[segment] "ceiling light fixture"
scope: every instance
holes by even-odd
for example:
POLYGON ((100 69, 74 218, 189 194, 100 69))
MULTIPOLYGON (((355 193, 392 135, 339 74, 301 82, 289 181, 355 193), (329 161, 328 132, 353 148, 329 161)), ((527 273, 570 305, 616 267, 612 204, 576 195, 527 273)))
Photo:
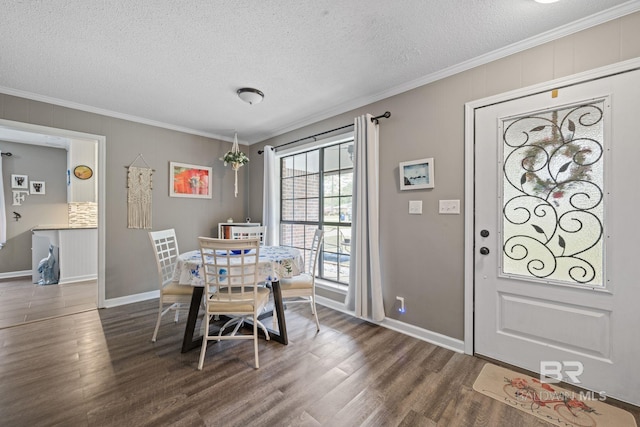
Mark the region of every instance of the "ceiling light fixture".
POLYGON ((263 100, 264 96, 263 92, 259 90, 252 88, 241 88, 237 90, 238 97, 251 105, 259 103, 263 100))
POLYGON ((543 4, 547 4, 556 2, 559 0, 534 0, 537 2, 543 4))

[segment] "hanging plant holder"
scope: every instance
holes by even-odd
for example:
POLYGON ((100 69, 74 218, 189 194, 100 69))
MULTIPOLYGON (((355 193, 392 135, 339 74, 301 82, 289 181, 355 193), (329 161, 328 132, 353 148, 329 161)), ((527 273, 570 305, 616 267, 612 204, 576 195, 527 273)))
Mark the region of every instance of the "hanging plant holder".
POLYGON ((231 151, 227 152, 221 159, 226 167, 229 164, 231 164, 235 175, 234 194, 236 198, 238 194, 238 181, 237 174, 239 169, 247 163, 249 162, 249 158, 244 153, 239 150, 239 146, 237 138, 237 131, 234 135, 234 140, 231 151))

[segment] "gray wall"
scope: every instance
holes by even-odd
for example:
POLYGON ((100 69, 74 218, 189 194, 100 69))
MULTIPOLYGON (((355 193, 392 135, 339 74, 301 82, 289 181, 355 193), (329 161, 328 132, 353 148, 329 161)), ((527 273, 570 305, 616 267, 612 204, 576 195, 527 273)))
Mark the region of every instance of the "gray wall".
POLYGON ((155 169, 153 188, 153 229, 176 228, 180 250, 184 252, 197 248, 197 236, 211 236, 216 234, 217 224, 229 217, 236 219, 245 219, 247 195, 245 191, 245 176, 253 163, 248 164, 239 175, 240 196, 235 198, 233 192, 233 174, 229 167, 225 168, 219 158, 231 147, 231 143, 188 134, 26 99, 0 93, 0 118, 10 120, 106 136, 106 234, 105 297, 109 299, 145 292, 157 289, 156 271, 147 230, 127 229, 127 208, 126 169, 140 152, 149 165, 155 169), (169 198, 168 186, 170 160, 213 167, 213 199, 169 198))
POLYGON ((5 152, 12 152, 12 157, 3 157, 2 169, 7 220, 7 243, 0 253, 0 273, 31 270, 31 229, 37 225, 50 224, 66 224, 68 219, 66 187, 67 152, 63 149, 0 141, 0 151, 5 152), (20 206, 13 206, 11 179, 11 174, 28 175, 29 181, 45 181, 45 195, 28 195, 20 206), (15 221, 13 211, 21 214, 21 219, 15 221))
MULTIPOLYGON (((627 16, 432 83, 251 146, 250 158, 257 158, 257 152, 266 143, 274 146, 351 123, 356 115, 367 113, 378 115, 389 109, 393 116, 380 122, 380 234, 384 298, 387 317, 462 340, 464 333, 464 267, 463 263, 464 215, 438 215, 438 201, 442 199, 458 199, 464 202, 464 103, 474 100, 640 56, 640 12, 627 16), (435 158, 435 188, 426 190, 399 191, 398 162, 427 157, 435 158), (423 200, 423 215, 408 215, 408 200, 423 200), (405 297, 407 312, 401 315, 393 309, 396 295, 405 297)), ((251 195, 250 217, 261 219, 261 180, 251 178, 249 191, 251 195)), ((251 177, 261 177, 261 164, 250 171, 251 177)))

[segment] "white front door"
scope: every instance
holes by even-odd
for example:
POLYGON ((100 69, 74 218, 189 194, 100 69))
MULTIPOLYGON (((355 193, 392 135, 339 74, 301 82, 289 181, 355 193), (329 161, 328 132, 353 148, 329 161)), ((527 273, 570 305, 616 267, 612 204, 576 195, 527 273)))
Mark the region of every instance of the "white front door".
POLYGON ((474 336, 476 353, 536 372, 546 371, 552 378, 562 373, 564 381, 638 405, 640 401, 640 279, 640 220, 640 71, 636 70, 481 108, 475 109, 475 196, 474 253, 475 309, 474 336))

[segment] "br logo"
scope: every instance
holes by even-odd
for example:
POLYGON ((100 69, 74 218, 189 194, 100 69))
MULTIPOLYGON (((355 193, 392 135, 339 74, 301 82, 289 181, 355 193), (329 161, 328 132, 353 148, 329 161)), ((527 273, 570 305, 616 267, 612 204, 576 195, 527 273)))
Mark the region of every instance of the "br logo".
POLYGON ((579 384, 582 382, 577 378, 584 372, 584 367, 582 363, 578 361, 540 361, 540 381, 544 383, 560 383, 566 376, 573 384, 579 384))

